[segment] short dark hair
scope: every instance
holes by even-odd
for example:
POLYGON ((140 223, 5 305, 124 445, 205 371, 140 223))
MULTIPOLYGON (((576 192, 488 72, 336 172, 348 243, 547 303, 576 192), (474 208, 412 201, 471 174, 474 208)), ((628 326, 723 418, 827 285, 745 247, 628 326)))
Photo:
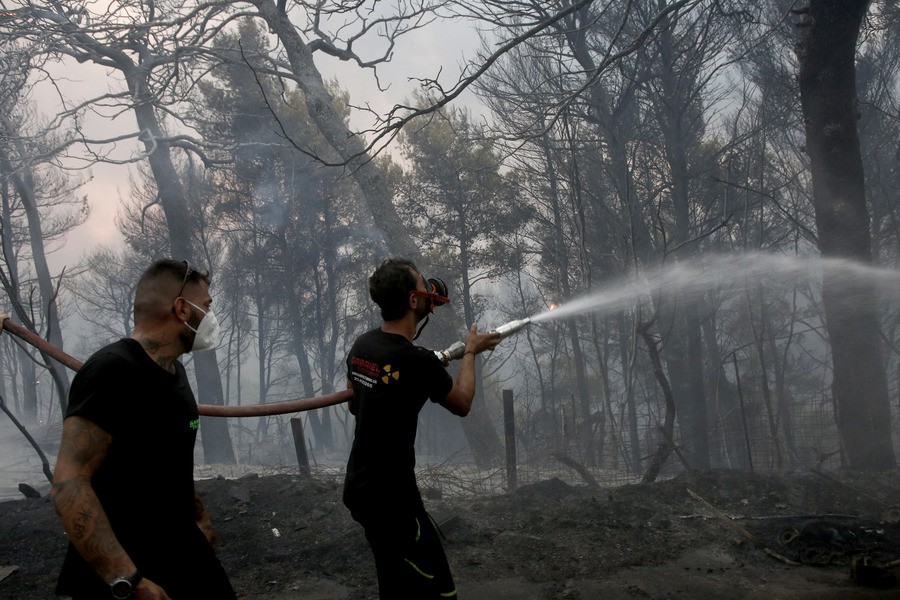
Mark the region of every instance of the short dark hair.
POLYGON ((382 318, 386 321, 397 320, 404 316, 409 306, 409 293, 416 290, 418 269, 412 261, 401 258, 390 258, 384 260, 369 278, 369 292, 372 299, 380 308, 382 318))
POLYGON ((169 310, 169 304, 175 300, 182 292, 185 285, 202 281, 209 285, 211 281, 209 273, 192 267, 186 260, 176 260, 166 258, 155 261, 145 270, 138 282, 135 293, 134 314, 136 323, 141 317, 151 317, 169 310))
POLYGON ((210 277, 208 272, 199 270, 191 265, 188 260, 178 260, 163 258, 155 261, 144 271, 138 283, 138 289, 149 283, 158 285, 166 281, 176 283, 179 288, 176 293, 180 293, 187 284, 203 281, 209 285, 210 277))

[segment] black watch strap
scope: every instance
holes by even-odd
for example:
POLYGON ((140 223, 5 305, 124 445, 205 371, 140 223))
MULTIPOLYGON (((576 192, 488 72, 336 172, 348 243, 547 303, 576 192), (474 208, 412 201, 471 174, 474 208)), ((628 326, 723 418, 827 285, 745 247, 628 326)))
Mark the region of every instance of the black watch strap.
POLYGON ((112 596, 115 600, 126 600, 132 597, 135 589, 143 577, 138 569, 132 575, 115 579, 110 585, 112 596))

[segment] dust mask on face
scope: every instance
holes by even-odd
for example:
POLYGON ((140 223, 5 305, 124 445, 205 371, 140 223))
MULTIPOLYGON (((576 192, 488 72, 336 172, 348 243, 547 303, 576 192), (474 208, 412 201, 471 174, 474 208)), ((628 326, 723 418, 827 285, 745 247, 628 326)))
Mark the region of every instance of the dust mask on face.
POLYGON ((188 323, 184 324, 196 334, 190 351, 194 352, 209 349, 217 346, 219 342, 220 328, 217 320, 212 310, 205 310, 193 303, 186 300, 191 306, 205 314, 196 329, 188 323))

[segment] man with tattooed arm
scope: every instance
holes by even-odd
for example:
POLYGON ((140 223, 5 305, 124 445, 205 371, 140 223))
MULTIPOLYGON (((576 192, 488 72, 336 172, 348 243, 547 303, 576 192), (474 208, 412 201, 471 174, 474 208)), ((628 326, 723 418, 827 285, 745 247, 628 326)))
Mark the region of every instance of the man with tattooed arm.
POLYGON ((51 495, 70 542, 55 592, 80 600, 116 599, 161 600, 201 599, 234 600, 236 596, 214 550, 217 542, 210 519, 193 485, 193 450, 199 422, 197 405, 179 357, 184 353, 214 347, 218 341, 218 325, 211 309, 208 274, 192 269, 187 262, 164 259, 151 264, 137 284, 134 306, 134 328, 130 336, 104 347, 89 358, 72 382, 51 495))

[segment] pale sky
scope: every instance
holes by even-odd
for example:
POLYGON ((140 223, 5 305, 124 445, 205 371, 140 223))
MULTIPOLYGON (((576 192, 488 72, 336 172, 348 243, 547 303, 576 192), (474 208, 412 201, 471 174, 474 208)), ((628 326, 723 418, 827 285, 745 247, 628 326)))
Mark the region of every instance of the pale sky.
MULTIPOLYGON (((397 43, 392 61, 378 68, 382 84, 390 83, 390 89, 384 93, 379 92, 370 71, 360 69, 354 64, 317 53, 316 60, 326 80, 335 79, 349 91, 353 105, 369 105, 382 114, 396 103, 410 98, 415 85, 407 77, 434 77, 442 67, 440 81, 448 89, 455 83, 465 55, 472 55, 479 42, 473 24, 443 21, 409 33, 397 43)), ((72 265, 98 245, 119 243, 121 239, 114 222, 120 199, 129 195, 129 173, 134 173, 134 165, 99 164, 91 168, 92 179, 78 193, 88 195, 91 211, 89 220, 71 233, 62 249, 49 257, 51 267, 56 273, 65 265, 72 265)), ((68 63, 51 66, 49 70, 58 80, 58 85, 72 102, 94 96, 105 91, 122 89, 122 84, 105 69, 86 63, 68 63)), ((107 138, 135 130, 136 126, 129 111, 110 120, 108 116, 86 115, 84 129, 98 138, 107 138)), ((47 115, 54 113, 61 105, 53 87, 44 84, 36 97, 40 113, 47 115)), ((116 145, 114 157, 118 159, 133 157, 141 152, 142 144, 133 139, 116 145)), ((371 125, 371 116, 358 113, 351 119, 352 126, 360 130, 371 125)), ((471 93, 466 93, 463 102, 477 111, 477 101, 471 93)))

